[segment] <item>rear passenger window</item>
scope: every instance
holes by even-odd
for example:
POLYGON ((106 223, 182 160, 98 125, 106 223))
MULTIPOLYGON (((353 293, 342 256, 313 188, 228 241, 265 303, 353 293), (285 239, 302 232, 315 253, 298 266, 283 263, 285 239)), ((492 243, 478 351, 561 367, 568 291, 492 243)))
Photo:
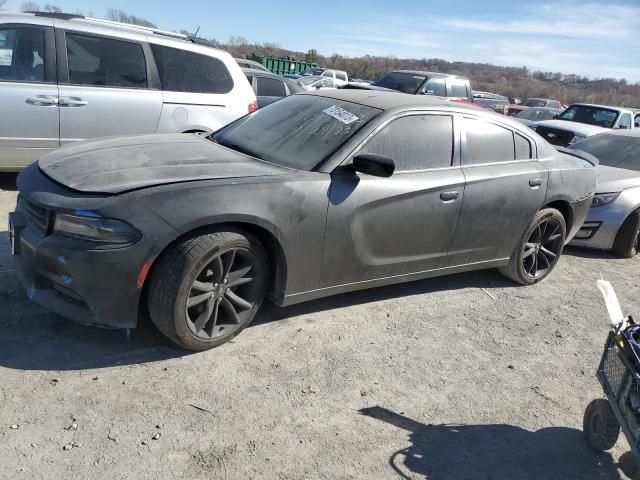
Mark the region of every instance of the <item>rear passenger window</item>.
POLYGON ((284 97, 286 94, 285 88, 283 82, 276 79, 269 78, 263 77, 258 77, 257 92, 257 96, 278 97, 284 97))
POLYGON ((198 93, 208 93, 223 94, 231 91, 234 84, 230 73, 223 62, 216 58, 179 49, 151 44, 161 82, 162 89, 168 91, 198 93))
POLYGON ((0 80, 26 82, 44 82, 44 30, 40 28, 25 27, 25 28, 0 29, 0 80))
POLYGON ((413 115, 394 120, 376 134, 363 148, 361 153, 375 153, 388 156, 394 160, 397 172, 447 167, 451 166, 453 149, 453 132, 452 117, 443 115, 413 115))
POLYGON ((66 33, 66 41, 69 75, 69 83, 75 85, 101 86, 131 88, 147 88, 147 77, 146 64, 142 46, 136 43, 100 37, 71 33, 66 33))
POLYGON ((465 118, 464 123, 466 134, 466 149, 463 160, 463 164, 468 165, 489 163, 507 161, 512 161, 515 159, 514 152, 514 140, 513 133, 507 129, 482 120, 465 118))
POLYGON ((515 134, 515 150, 516 160, 523 160, 532 158, 531 145, 529 141, 524 137, 516 133, 515 134))

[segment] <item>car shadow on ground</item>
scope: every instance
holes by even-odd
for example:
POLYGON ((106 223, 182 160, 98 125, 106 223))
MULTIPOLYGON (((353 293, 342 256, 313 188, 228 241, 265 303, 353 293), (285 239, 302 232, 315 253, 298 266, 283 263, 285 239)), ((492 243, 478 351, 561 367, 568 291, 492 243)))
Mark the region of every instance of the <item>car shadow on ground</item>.
POLYGON ((0 173, 0 190, 13 191, 17 190, 16 180, 17 180, 17 173, 0 173))
POLYGON ((570 246, 566 246, 563 252, 563 255, 568 255, 580 258, 591 259, 598 259, 611 260, 624 261, 629 260, 616 255, 608 251, 603 250, 591 249, 570 246))
POLYGON ((613 480, 621 478, 616 464, 609 453, 602 453, 591 450, 586 444, 581 431, 573 428, 557 427, 544 428, 534 432, 506 424, 468 425, 427 425, 381 407, 377 406, 359 410, 361 414, 392 425, 406 431, 411 445, 389 455, 389 467, 401 478, 426 478, 430 480, 467 479, 520 480, 559 479, 576 479, 587 480, 604 479, 613 480))

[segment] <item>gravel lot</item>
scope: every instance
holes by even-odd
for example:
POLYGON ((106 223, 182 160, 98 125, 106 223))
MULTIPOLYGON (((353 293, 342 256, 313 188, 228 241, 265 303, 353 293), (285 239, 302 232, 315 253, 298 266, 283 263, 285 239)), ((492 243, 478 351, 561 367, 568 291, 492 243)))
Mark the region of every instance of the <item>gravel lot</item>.
POLYGON ((602 394, 594 375, 607 330, 606 310, 594 282, 602 275, 613 282, 626 312, 638 315, 639 259, 624 260, 570 248, 549 280, 533 287, 516 287, 492 271, 459 275, 354 293, 282 309, 267 305, 254 324, 232 342, 213 351, 191 354, 177 349, 147 324, 130 333, 83 327, 31 304, 19 288, 9 254, 6 215, 15 205, 15 176, 5 175, 0 180, 0 284, 0 478, 39 478, 274 479, 359 478, 500 479, 612 479, 637 477, 637 469, 622 436, 611 454, 596 454, 585 446, 581 430, 584 407, 602 394))

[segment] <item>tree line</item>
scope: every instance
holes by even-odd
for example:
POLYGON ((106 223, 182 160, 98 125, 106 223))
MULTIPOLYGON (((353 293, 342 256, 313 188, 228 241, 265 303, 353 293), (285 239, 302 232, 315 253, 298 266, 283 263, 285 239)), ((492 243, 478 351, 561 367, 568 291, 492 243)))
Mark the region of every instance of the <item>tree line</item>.
MULTIPOLYGON (((487 91, 518 98, 539 97, 557 99, 564 103, 587 102, 640 108, 640 83, 631 84, 624 79, 604 78, 591 78, 574 74, 565 74, 558 72, 532 71, 526 67, 502 67, 484 63, 462 62, 452 62, 436 58, 402 58, 365 55, 360 57, 347 57, 335 53, 329 56, 322 55, 314 49, 304 52, 288 50, 275 43, 251 43, 241 36, 232 36, 225 42, 209 39, 212 43, 220 48, 228 51, 235 57, 245 58, 253 55, 275 57, 307 62, 347 71, 350 77, 371 80, 375 80, 385 73, 393 70, 404 69, 440 72, 464 76, 470 79, 473 89, 479 91, 487 91)), ((118 9, 108 9, 105 16, 109 20, 156 28, 153 22, 127 13, 118 9)), ((62 12, 60 8, 53 4, 40 4, 32 0, 21 4, 20 11, 37 11, 62 12)), ((0 0, 0 10, 8 7, 8 0, 0 0)))

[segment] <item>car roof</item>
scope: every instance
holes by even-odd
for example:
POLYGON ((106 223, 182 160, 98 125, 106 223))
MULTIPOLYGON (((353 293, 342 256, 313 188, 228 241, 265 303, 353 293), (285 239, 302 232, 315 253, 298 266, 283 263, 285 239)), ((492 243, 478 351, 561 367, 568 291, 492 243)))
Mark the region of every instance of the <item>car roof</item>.
POLYGON ((153 39, 154 38, 166 40, 171 40, 188 45, 193 44, 204 46, 222 52, 223 50, 216 48, 214 44, 207 40, 191 35, 163 30, 158 28, 148 27, 101 19, 88 17, 78 14, 61 13, 39 12, 0 12, 0 19, 5 23, 29 23, 41 25, 46 25, 53 21, 56 27, 73 29, 74 26, 81 25, 84 27, 94 27, 101 32, 105 29, 113 30, 121 34, 145 35, 153 39))
POLYGON ((432 77, 437 77, 441 78, 448 77, 465 79, 466 78, 461 76, 439 72, 435 72, 415 70, 395 70, 390 73, 397 73, 414 74, 432 77))
POLYGON ((633 110, 628 108, 624 107, 613 106, 597 104, 587 103, 583 103, 577 102, 579 103, 573 103, 569 106, 584 106, 600 108, 612 110, 633 110))

